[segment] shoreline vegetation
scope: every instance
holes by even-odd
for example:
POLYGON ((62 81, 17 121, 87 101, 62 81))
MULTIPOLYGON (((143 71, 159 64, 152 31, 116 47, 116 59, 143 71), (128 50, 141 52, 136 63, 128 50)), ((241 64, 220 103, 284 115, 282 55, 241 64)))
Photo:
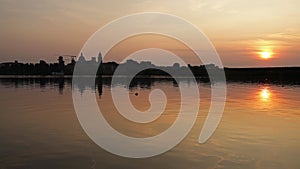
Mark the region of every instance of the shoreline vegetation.
MULTIPOLYGON (((134 78, 165 78, 172 77, 167 72, 173 72, 181 78, 188 78, 184 72, 190 70, 195 77, 199 79, 208 79, 209 77, 207 71, 208 69, 217 70, 223 70, 213 64, 194 66, 189 65, 187 66, 181 66, 177 63, 175 63, 171 66, 157 66, 148 61, 139 62, 132 60, 128 60, 124 63, 108 62, 102 62, 102 56, 100 52, 98 56, 98 62, 94 56, 88 61, 86 61, 82 53, 77 62, 72 58, 70 63, 66 64, 62 56, 59 57, 57 63, 47 63, 42 60, 38 63, 19 63, 18 61, 1 63, 0 66, 0 78, 38 78, 42 77, 53 78, 72 78, 73 72, 76 64, 82 65, 86 69, 96 70, 98 77, 109 77, 115 74, 117 68, 124 68, 129 71, 143 70, 138 73, 134 78), (148 69, 142 69, 148 67, 148 69)), ((225 67, 224 70, 227 81, 235 81, 267 83, 290 84, 300 84, 300 67, 273 67, 251 68, 231 68, 225 67)), ((88 72, 96 72, 87 70, 83 75, 94 75, 88 72)), ((119 73, 117 76, 124 77, 126 74, 119 73)))

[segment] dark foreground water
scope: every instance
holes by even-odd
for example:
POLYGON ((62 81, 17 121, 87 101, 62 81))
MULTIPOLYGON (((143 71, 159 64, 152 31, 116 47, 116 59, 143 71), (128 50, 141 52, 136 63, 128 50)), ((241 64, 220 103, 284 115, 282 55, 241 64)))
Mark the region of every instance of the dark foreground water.
MULTIPOLYGON (((80 126, 73 107, 71 81, 70 79, 49 78, 21 78, 9 79, 1 78, 0 83, 0 165, 0 169, 13 168, 31 169, 88 168, 110 169, 119 168, 159 168, 164 169, 168 168, 227 169, 253 169, 257 168, 266 169, 300 169, 300 86, 283 86, 268 84, 228 83, 228 93, 225 111, 221 123, 212 138, 204 144, 199 144, 197 141, 210 104, 210 84, 201 82, 198 83, 201 96, 200 111, 193 129, 181 143, 171 150, 161 155, 144 159, 132 159, 115 156, 102 149, 92 142, 80 126)), ((150 105, 148 98, 150 91, 157 88, 164 90, 168 98, 168 102, 165 111, 159 119, 151 123, 142 125, 126 121, 115 109, 111 98, 109 80, 105 78, 97 83, 96 88, 92 88, 78 84, 76 88, 82 93, 89 92, 95 92, 98 104, 107 120, 115 129, 129 136, 140 137, 153 136, 167 129, 175 121, 179 108, 180 99, 178 86, 170 79, 141 79, 136 81, 128 88, 121 83, 114 88, 129 90, 131 100, 135 107, 142 111, 147 110, 150 105)), ((188 86, 197 85, 186 79, 179 82, 188 86)))

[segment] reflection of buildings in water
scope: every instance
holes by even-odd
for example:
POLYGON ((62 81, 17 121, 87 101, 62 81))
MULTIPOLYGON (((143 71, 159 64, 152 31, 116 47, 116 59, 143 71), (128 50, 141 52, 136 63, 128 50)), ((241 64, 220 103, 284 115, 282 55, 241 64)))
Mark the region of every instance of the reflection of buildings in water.
POLYGON ((129 79, 126 77, 118 77, 114 79, 115 84, 112 84, 112 77, 99 77, 94 80, 91 78, 81 78, 74 81, 76 86, 81 94, 85 92, 86 88, 89 88, 93 90, 94 92, 96 86, 98 94, 100 97, 103 93, 103 86, 113 87, 121 85, 129 90, 133 90, 137 88, 150 89, 151 89, 151 87, 156 80, 153 78, 135 78, 131 80, 129 85, 128 86, 129 79), (91 85, 94 84, 95 84, 95 86, 91 85))
POLYGON ((151 86, 153 86, 154 79, 152 78, 141 78, 121 77, 114 77, 114 82, 112 85, 112 77, 103 77, 103 84, 106 85, 114 87, 119 85, 124 87, 128 89, 129 90, 133 90, 139 87, 140 88, 151 89, 151 86))
MULTIPOLYGON (((93 90, 93 91, 97 90, 99 96, 103 95, 103 85, 109 87, 123 86, 125 88, 132 91, 138 88, 143 89, 151 90, 152 86, 154 86, 156 82, 162 82, 168 84, 172 86, 177 87, 180 82, 185 82, 188 86, 191 83, 190 78, 178 78, 177 81, 173 78, 167 77, 163 78, 149 77, 137 77, 133 78, 129 77, 114 77, 114 84, 112 84, 112 77, 110 76, 100 76, 95 79, 88 77, 77 77, 75 78, 80 78, 72 82, 75 82, 78 89, 81 94, 84 93, 87 88, 89 88, 93 90)), ((206 80, 202 81, 202 79, 198 79, 197 82, 208 83, 210 82, 206 80)))
POLYGON ((45 88, 47 83, 47 79, 43 78, 38 78, 40 79, 37 79, 40 86, 40 88, 44 89, 45 88))
MULTIPOLYGON (((177 82, 174 78, 166 77, 165 78, 159 77, 160 78, 154 77, 136 77, 131 79, 130 77, 116 77, 114 80, 114 84, 111 84, 112 78, 113 77, 102 77, 103 84, 106 85, 114 87, 115 86, 122 86, 129 89, 129 90, 133 90, 137 88, 147 89, 151 89, 155 84, 157 82, 161 82, 172 85, 172 86, 177 87, 180 82, 184 82, 188 84, 190 83, 190 78, 177 78, 178 81, 177 82), (128 82, 130 81, 130 83, 128 86, 128 82)), ((196 81, 200 82, 207 83, 207 81, 203 81, 201 79, 196 81)))
POLYGON ((99 98, 100 96, 101 98, 103 86, 102 83, 102 78, 97 78, 96 81, 99 98))
POLYGON ((76 81, 75 82, 73 78, 73 82, 77 83, 72 85, 76 85, 78 88, 80 93, 83 94, 87 87, 88 88, 92 89, 93 92, 96 89, 92 87, 92 84, 95 84, 95 80, 93 83, 92 78, 86 77, 76 77, 76 81))
POLYGON ((64 86, 64 82, 65 84, 64 80, 66 79, 62 78, 59 78, 58 82, 59 86, 58 84, 59 88, 59 93, 62 94, 63 94, 64 86))
POLYGON ((172 81, 173 87, 179 87, 177 82, 174 78, 172 81))
MULTIPOLYGON (((71 84, 76 86, 81 94, 83 94, 88 88, 90 89, 94 92, 96 92, 96 88, 99 96, 103 95, 102 94, 103 88, 103 78, 99 77, 95 79, 94 79, 90 77, 76 77, 76 79, 72 81, 75 84, 71 84)), ((106 83, 108 83, 107 81, 106 83)))
POLYGON ((153 85, 153 79, 149 78, 135 78, 130 82, 129 89, 131 90, 135 89, 139 87, 140 88, 147 89, 151 89, 151 88, 153 85))
POLYGON ((66 81, 70 84, 71 84, 70 80, 72 79, 68 78, 57 78, 39 77, 31 77, 25 78, 21 77, 23 78, 2 78, 0 79, 0 83, 5 86, 11 85, 13 84, 15 88, 22 87, 30 87, 35 88, 38 86, 42 89, 44 89, 50 86, 50 87, 54 85, 56 87, 58 87, 60 95, 61 94, 63 94, 63 91, 65 87, 65 83, 66 81))
POLYGON ((19 79, 14 79, 14 87, 17 88, 18 88, 19 84, 19 79))
MULTIPOLYGON (((111 85, 112 77, 103 77, 103 76, 96 79, 85 77, 79 77, 82 78, 73 82, 77 82, 74 84, 81 94, 86 90, 92 90, 93 92, 97 91, 100 97, 103 93, 103 85, 109 87, 113 87, 117 85, 123 86, 129 90, 134 90, 138 88, 149 90, 154 86, 156 82, 163 82, 167 84, 172 85, 177 88, 180 81, 188 82, 190 80, 182 78, 177 82, 172 78, 165 78, 137 77, 132 79, 128 85, 130 78, 126 77, 118 77, 115 79, 116 84, 111 85)), ((0 83, 5 86, 12 87, 12 84, 15 88, 27 86, 35 88, 37 86, 43 89, 54 86, 56 88, 57 86, 59 94, 63 94, 63 92, 67 86, 72 86, 73 78, 63 77, 30 77, 26 78, 4 78, 0 79, 0 83)))

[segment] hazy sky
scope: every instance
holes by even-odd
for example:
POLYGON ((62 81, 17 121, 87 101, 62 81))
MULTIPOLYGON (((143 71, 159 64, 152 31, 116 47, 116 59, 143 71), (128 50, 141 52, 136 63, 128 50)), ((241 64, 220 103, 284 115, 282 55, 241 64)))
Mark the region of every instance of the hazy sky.
POLYGON ((243 0, 169 0, 160 1, 142 0, 111 0, 107 1, 97 0, 80 0, 74 1, 68 0, 0 0, 0 22, 1 26, 0 37, 0 62, 17 60, 25 62, 37 62, 41 59, 52 62, 56 60, 58 55, 63 54, 68 54, 77 55, 85 42, 93 33, 107 23, 122 16, 138 12, 164 12, 179 16, 191 22, 204 32, 210 39, 215 46, 225 66, 239 67, 248 66, 300 66, 300 0, 253 0, 249 1, 243 0), (271 52, 273 58, 265 60, 259 58, 259 52, 271 52))

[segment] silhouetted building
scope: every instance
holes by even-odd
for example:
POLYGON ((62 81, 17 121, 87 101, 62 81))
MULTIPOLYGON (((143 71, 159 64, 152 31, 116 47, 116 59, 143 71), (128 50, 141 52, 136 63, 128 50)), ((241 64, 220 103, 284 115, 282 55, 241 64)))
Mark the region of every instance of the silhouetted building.
POLYGON ((103 60, 101 52, 99 52, 98 57, 98 63, 102 63, 102 58, 103 60))
POLYGON ((84 55, 83 57, 83 53, 82 52, 79 58, 78 57, 78 62, 85 62, 86 61, 84 55))
POLYGON ((120 64, 118 64, 115 62, 106 62, 108 63, 104 63, 100 64, 102 65, 102 75, 113 75, 115 71, 119 65, 120 64))
POLYGON ((173 66, 173 68, 177 70, 177 69, 181 68, 180 67, 179 63, 174 63, 173 66))
POLYGON ((96 58, 97 57, 91 57, 91 62, 93 63, 97 63, 96 58))
MULTIPOLYGON (((226 80, 238 81, 261 82, 291 83, 300 83, 300 67, 283 67, 261 68, 226 68, 222 69, 213 64, 194 66, 188 64, 188 66, 180 66, 179 63, 175 63, 171 66, 156 66, 148 61, 138 62, 134 60, 127 60, 125 63, 119 64, 115 62, 111 62, 103 63, 103 60, 101 52, 99 52, 97 61, 95 56, 88 61, 87 62, 82 52, 77 63, 73 58, 77 56, 71 56, 72 58, 71 63, 66 65, 63 56, 59 56, 58 62, 49 64, 42 60, 38 63, 19 63, 18 61, 1 63, 0 66, 0 75, 73 75, 74 68, 78 66, 82 66, 82 75, 94 75, 96 71, 98 75, 113 75, 117 68, 125 71, 119 71, 120 75, 135 75, 137 72, 140 79, 141 76, 146 76, 148 77, 152 75, 163 76, 170 76, 170 72, 175 74, 175 76, 185 76, 192 72, 194 76, 208 79, 208 71, 213 73, 225 70, 226 80)), ((63 84, 59 86, 63 89, 63 84)), ((43 86, 42 81, 40 86, 43 86)), ((100 95, 101 91, 99 91, 100 95)))
POLYGON ((64 61, 62 56, 59 56, 58 60, 59 70, 60 73, 64 73, 65 62, 64 61))

